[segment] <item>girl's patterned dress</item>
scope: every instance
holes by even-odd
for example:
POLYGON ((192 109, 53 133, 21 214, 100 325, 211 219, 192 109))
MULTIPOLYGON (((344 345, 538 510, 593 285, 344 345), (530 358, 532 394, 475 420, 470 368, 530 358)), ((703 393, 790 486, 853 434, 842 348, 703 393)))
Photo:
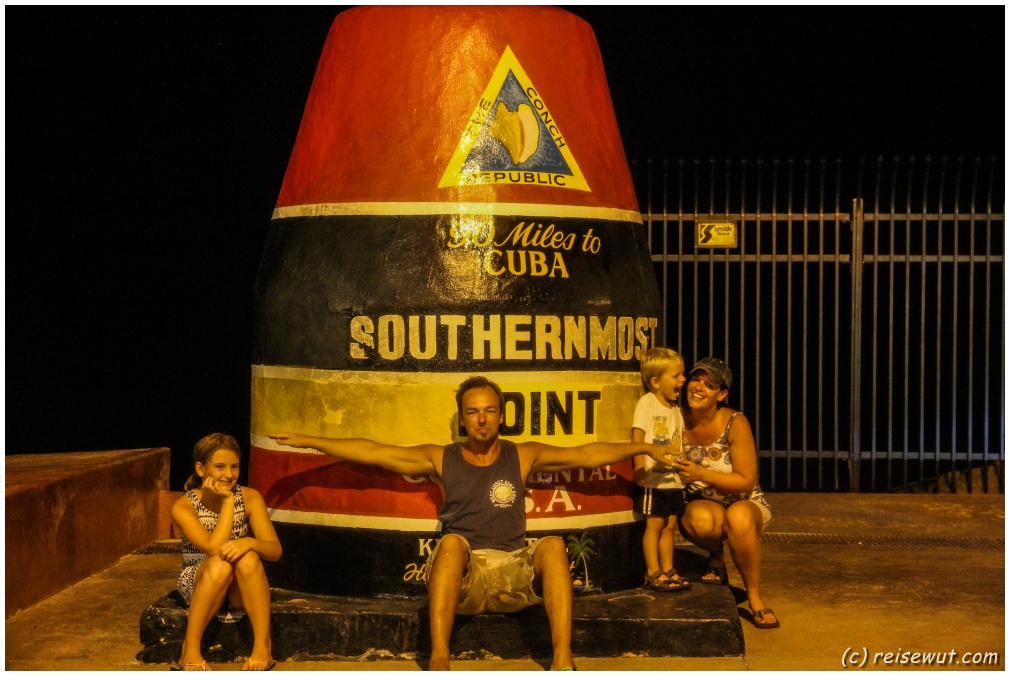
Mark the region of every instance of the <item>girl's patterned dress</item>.
MULTIPOLYGON (((208 555, 191 543, 183 533, 181 538, 182 548, 182 569, 178 577, 178 589, 187 606, 190 605, 195 587, 195 578, 197 569, 200 563, 207 559, 208 555)), ((231 535, 231 540, 247 537, 249 530, 248 517, 245 510, 241 487, 236 484, 234 492, 234 508, 231 535)), ((218 522, 220 515, 207 509, 200 501, 193 489, 184 493, 196 510, 201 525, 209 532, 213 532, 218 522)))

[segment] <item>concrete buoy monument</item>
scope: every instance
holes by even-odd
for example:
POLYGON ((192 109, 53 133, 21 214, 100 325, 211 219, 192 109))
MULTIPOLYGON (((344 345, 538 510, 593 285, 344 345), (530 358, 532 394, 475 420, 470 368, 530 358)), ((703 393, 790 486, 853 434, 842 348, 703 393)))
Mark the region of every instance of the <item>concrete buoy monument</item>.
MULTIPOLYGON (((439 488, 429 481, 274 444, 265 434, 282 430, 332 437, 362 437, 393 444, 450 443, 462 433, 455 411, 454 388, 469 375, 484 374, 501 385, 507 398, 502 437, 563 445, 629 439, 634 405, 642 392, 637 360, 660 336, 660 297, 597 43, 589 24, 566 11, 545 7, 373 7, 354 8, 337 15, 326 41, 275 209, 257 280, 249 483, 263 494, 284 546, 284 558, 270 570, 271 584, 292 590, 341 595, 423 595, 422 566, 437 537, 439 488)), ((524 497, 530 535, 589 536, 595 552, 587 562, 591 584, 609 591, 640 582, 641 541, 632 514, 630 461, 600 469, 531 475, 524 497)))

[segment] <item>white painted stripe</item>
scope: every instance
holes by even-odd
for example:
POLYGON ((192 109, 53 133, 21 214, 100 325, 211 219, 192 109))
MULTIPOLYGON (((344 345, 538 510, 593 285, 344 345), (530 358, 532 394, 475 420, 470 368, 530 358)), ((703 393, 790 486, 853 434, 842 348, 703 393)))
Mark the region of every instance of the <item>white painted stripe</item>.
POLYGON ((297 511, 281 509, 267 509, 272 521, 287 523, 349 528, 361 528, 377 530, 420 532, 436 532, 440 529, 438 519, 425 519, 415 518, 370 516, 297 511))
POLYGON ((356 202, 352 203, 328 203, 301 205, 275 208, 272 219, 320 216, 418 216, 441 215, 485 215, 554 218, 586 218, 642 224, 643 220, 640 212, 615 208, 504 202, 479 203, 405 202, 356 202))
MULTIPOLYGON (((334 514, 276 509, 268 509, 271 520, 284 523, 315 525, 335 527, 412 532, 428 532, 435 533, 440 530, 437 519, 427 519, 334 514)), ((546 531, 582 529, 598 526, 618 525, 635 521, 635 515, 631 510, 594 515, 532 519, 527 519, 527 530, 532 531, 546 531)))
MULTIPOLYGON (((252 365, 252 376, 258 378, 344 384, 356 383, 371 384, 450 385, 454 388, 471 374, 465 372, 451 373, 327 370, 322 369, 282 366, 252 365)), ((520 372, 479 372, 500 385, 517 383, 524 384, 532 382, 551 384, 588 383, 641 385, 640 372, 636 371, 552 371, 520 372)))
POLYGON ((592 515, 553 518, 527 519, 527 529, 531 531, 552 530, 564 530, 580 528, 588 528, 596 526, 617 525, 636 521, 633 511, 623 511, 592 515))
POLYGON ((268 437, 254 434, 250 434, 250 441, 251 445, 265 450, 311 454, 322 455, 326 455, 313 448, 298 448, 279 444, 268 437))

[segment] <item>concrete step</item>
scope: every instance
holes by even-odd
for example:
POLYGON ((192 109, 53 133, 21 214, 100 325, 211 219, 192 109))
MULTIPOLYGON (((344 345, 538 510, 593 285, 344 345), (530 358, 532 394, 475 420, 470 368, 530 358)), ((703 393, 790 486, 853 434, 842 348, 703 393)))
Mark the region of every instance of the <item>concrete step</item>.
MULTIPOLYGON (((573 604, 572 652, 577 656, 598 657, 634 655, 656 657, 724 657, 744 654, 743 632, 731 588, 695 583, 692 589, 672 594, 635 589, 605 594, 576 594, 573 604)), ((334 660, 367 656, 413 659, 430 652, 426 598, 357 598, 315 595, 272 588, 271 632, 275 659, 303 661, 334 660)), ((450 645, 456 659, 546 657, 551 655, 550 630, 543 607, 538 606, 513 614, 457 616, 450 645)), ((136 656, 143 663, 169 663, 179 658, 187 614, 175 590, 149 607, 141 617, 140 638, 145 647, 136 656)), ((229 662, 241 655, 248 655, 252 645, 252 633, 248 617, 229 625, 213 619, 204 636, 204 656, 211 662, 229 662)))

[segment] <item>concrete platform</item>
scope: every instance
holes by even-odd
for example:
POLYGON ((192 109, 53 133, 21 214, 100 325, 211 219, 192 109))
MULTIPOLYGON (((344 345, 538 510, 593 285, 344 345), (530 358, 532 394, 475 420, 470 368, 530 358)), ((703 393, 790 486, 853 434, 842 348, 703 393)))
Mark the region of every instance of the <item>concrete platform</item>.
POLYGON ((6 456, 5 461, 5 610, 8 617, 110 566, 121 557, 151 542, 158 534, 159 496, 168 486, 169 448, 127 450, 6 456))
MULTIPOLYGON (((573 604, 572 652, 589 657, 632 655, 655 657, 734 657, 744 653, 743 634, 733 593, 728 587, 696 584, 692 589, 674 593, 649 593, 640 589, 597 595, 576 595, 573 604)), ((364 654, 426 656, 430 651, 426 600, 401 598, 355 598, 315 595, 272 589, 271 623, 274 653, 276 660, 348 659, 364 654)), ((450 648, 456 658, 510 659, 551 656, 550 629, 544 609, 538 606, 510 615, 456 616, 450 648)), ((170 663, 178 658, 184 636, 186 612, 174 590, 145 610, 140 621, 140 641, 145 645, 136 657, 145 663, 170 663)), ((240 655, 248 655, 253 643, 248 617, 237 623, 223 624, 214 619, 205 635, 205 657, 211 662, 232 662, 240 655)), ((678 553, 678 566, 682 574, 697 581, 704 563, 703 558, 687 550, 678 553)))

